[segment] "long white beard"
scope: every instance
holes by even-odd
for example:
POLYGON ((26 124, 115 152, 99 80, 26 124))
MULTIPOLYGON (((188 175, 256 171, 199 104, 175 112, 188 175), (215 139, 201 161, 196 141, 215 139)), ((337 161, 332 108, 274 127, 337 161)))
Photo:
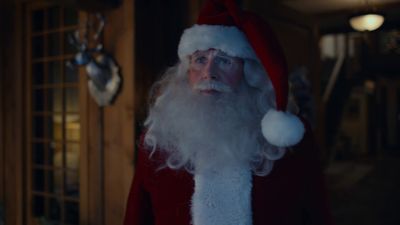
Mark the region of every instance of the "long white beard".
POLYGON ((148 130, 144 141, 150 147, 168 152, 167 166, 174 169, 184 167, 194 174, 194 181, 195 185, 191 203, 192 221, 194 225, 252 225, 251 208, 252 169, 250 165, 262 146, 260 144, 260 123, 261 117, 257 111, 255 102, 250 93, 250 89, 244 85, 240 87, 239 93, 231 92, 222 94, 218 96, 204 96, 190 89, 185 79, 169 84, 151 109, 146 124, 148 130))
POLYGON ((237 91, 221 94, 217 96, 203 96, 189 87, 188 81, 178 74, 170 73, 162 83, 160 94, 151 108, 145 124, 147 131, 145 138, 145 145, 153 151, 162 151, 167 153, 166 166, 172 169, 179 169, 184 168, 194 174, 194 191, 191 207, 193 225, 252 225, 251 202, 252 174, 264 176, 272 170, 274 160, 281 158, 285 152, 268 144, 261 133, 260 123, 262 116, 269 108, 266 97, 271 97, 270 93, 263 98, 262 93, 251 88, 244 83, 237 91), (257 105, 259 100, 263 105, 257 105))
POLYGON ((148 130, 145 139, 145 145, 168 152, 167 166, 174 169, 184 167, 192 172, 209 168, 217 169, 228 166, 239 165, 245 165, 250 169, 250 164, 262 147, 260 143, 260 129, 261 113, 257 111, 254 96, 252 96, 250 88, 244 85, 240 87, 238 92, 223 93, 218 96, 205 96, 191 90, 186 80, 182 79, 169 84, 151 109, 145 124, 148 130))

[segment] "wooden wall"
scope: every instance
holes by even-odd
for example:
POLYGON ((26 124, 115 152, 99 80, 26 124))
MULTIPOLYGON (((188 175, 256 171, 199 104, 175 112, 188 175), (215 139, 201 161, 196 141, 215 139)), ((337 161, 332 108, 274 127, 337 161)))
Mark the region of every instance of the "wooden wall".
POLYGON ((23 67, 21 64, 23 57, 21 54, 23 39, 21 27, 21 19, 20 8, 11 1, 3 1, 0 6, 0 30, 1 34, 0 43, 0 99, 0 122, 0 163, 1 171, 0 184, 0 201, 4 202, 5 210, 6 224, 15 225, 13 224, 23 225, 23 184, 24 179, 23 168, 24 164, 23 155, 24 132, 22 128, 24 119, 23 110, 24 110, 23 67))
MULTIPOLYGON (((3 81, 4 74, 0 72, 0 200, 1 207, 4 207, 4 199, 5 195, 4 190, 4 180, 5 176, 4 167, 4 158, 5 154, 4 149, 4 140, 5 140, 3 128, 4 126, 4 108, 3 91, 1 91, 2 90, 4 89, 2 79, 3 81)), ((0 3, 0 30, 4 32, 5 26, 5 17, 4 19, 5 12, 4 5, 0 3)), ((4 51, 0 51, 0 67, 1 69, 4 65, 5 57, 4 51)), ((1 35, 0 38, 0 48, 3 47, 1 43, 4 43, 5 39, 5 35, 1 35)))
POLYGON ((82 196, 83 199, 81 213, 85 218, 81 220, 82 224, 111 225, 117 225, 122 224, 125 212, 125 208, 130 186, 134 171, 134 155, 135 143, 134 122, 135 118, 134 101, 135 85, 134 81, 135 73, 135 48, 134 43, 135 37, 134 0, 124 0, 120 7, 105 12, 106 22, 103 39, 104 47, 114 58, 120 67, 120 71, 122 78, 122 88, 112 105, 103 108, 99 108, 87 91, 86 87, 82 87, 81 90, 86 90, 81 96, 82 104, 86 112, 83 121, 82 139, 86 139, 86 145, 85 162, 81 164, 87 168, 82 171, 87 180, 81 180, 81 189, 87 189, 87 196, 82 196))
POLYGON ((131 181, 133 174, 133 156, 135 140, 134 127, 134 95, 135 87, 134 78, 135 74, 134 70, 135 66, 134 51, 135 53, 134 38, 135 34, 134 29, 135 25, 134 14, 134 0, 124 0, 122 6, 115 10, 110 11, 107 15, 109 23, 105 30, 105 46, 113 55, 121 67, 121 72, 123 76, 123 86, 121 92, 113 106, 105 108, 104 112, 105 134, 104 132, 105 158, 105 203, 106 208, 105 213, 105 224, 110 225, 114 225, 122 224, 123 217, 125 212, 125 204, 128 194, 131 181))
MULTIPOLYGON (((4 169, 4 158, 5 154, 4 149, 4 139, 5 141, 4 132, 4 102, 3 97, 4 99, 3 92, 4 87, 2 79, 3 81, 4 74, 0 72, 0 203, 4 208, 4 199, 5 195, 4 190, 4 180, 5 176, 4 169)), ((5 12, 5 8, 4 3, 0 3, 0 31, 4 32, 6 24, 5 23, 6 20, 4 15, 6 15, 5 12)), ((0 51, 0 68, 3 68, 5 61, 5 51, 0 51)), ((4 46, 1 43, 4 43, 5 39, 5 35, 1 35, 0 37, 0 48, 4 46)))

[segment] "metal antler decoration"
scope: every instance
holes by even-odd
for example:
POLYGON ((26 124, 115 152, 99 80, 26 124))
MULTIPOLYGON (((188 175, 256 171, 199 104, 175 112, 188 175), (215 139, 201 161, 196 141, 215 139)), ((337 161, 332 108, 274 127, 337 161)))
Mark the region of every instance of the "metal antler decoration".
POLYGON ((88 86, 91 94, 99 106, 103 106, 110 105, 115 98, 121 85, 121 77, 119 73, 119 68, 112 56, 105 52, 102 43, 100 43, 99 38, 103 31, 105 24, 105 17, 99 13, 95 15, 98 20, 98 26, 93 37, 94 44, 98 44, 93 48, 89 48, 89 31, 93 28, 93 24, 88 21, 86 21, 83 31, 82 39, 81 41, 80 31, 76 30, 73 35, 68 36, 69 42, 76 47, 78 51, 73 60, 66 63, 70 67, 84 66, 89 77, 88 86))

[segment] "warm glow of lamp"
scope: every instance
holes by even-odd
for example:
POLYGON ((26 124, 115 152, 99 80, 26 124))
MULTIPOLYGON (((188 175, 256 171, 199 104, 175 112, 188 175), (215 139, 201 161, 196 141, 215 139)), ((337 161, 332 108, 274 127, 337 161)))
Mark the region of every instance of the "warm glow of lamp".
POLYGON ((367 14, 365 14, 354 16, 350 18, 350 24, 352 28, 358 31, 372 31, 377 29, 383 24, 384 20, 384 16, 379 14, 371 13, 367 14))

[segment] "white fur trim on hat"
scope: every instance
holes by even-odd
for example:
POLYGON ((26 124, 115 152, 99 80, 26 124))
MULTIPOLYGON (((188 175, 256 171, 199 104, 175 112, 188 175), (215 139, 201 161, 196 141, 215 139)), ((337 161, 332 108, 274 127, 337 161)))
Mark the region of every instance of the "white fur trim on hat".
POLYGON ((251 200, 252 178, 251 169, 239 167, 226 167, 222 169, 215 170, 209 169, 205 171, 197 172, 194 174, 195 188, 192 198, 192 221, 193 225, 252 225, 251 200))
POLYGON ((262 132, 264 136, 270 144, 280 147, 287 147, 292 146, 300 142, 304 135, 305 129, 303 124, 298 117, 292 114, 287 112, 277 111, 271 108, 266 114, 262 120, 261 123, 262 132))
POLYGON ((258 60, 255 53, 243 32, 242 32, 237 28, 233 26, 211 25, 195 25, 185 30, 181 37, 180 42, 178 48, 178 55, 181 60, 198 50, 207 50, 211 48, 217 49, 222 51, 231 56, 236 57, 253 59, 258 60))

